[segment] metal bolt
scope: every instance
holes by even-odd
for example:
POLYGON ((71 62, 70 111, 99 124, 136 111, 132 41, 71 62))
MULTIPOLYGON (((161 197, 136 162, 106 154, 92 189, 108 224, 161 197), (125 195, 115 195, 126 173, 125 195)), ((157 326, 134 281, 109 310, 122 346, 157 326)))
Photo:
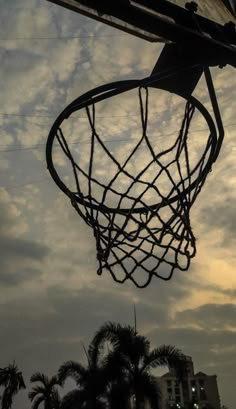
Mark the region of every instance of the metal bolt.
POLYGON ((197 12, 198 8, 198 4, 196 2, 192 1, 191 2, 187 2, 185 5, 185 8, 192 13, 193 13, 197 12))
POLYGON ((236 26, 234 22, 231 21, 227 23, 224 26, 224 30, 225 34, 231 36, 235 36, 236 32, 236 26))

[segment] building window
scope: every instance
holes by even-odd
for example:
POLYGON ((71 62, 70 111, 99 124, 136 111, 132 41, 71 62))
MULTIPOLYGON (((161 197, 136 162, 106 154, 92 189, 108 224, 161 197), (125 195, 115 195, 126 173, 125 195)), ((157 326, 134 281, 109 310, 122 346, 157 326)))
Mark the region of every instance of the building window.
POLYGON ((176 397, 176 401, 177 403, 181 403, 181 399, 180 395, 177 395, 176 397))
POLYGON ((171 380, 167 380, 167 386, 171 386, 172 382, 171 380))
POLYGON ((204 387, 202 385, 200 388, 200 400, 207 400, 206 392, 204 387))
POLYGON ((179 387, 175 387, 175 395, 180 395, 180 388, 179 387))
POLYGON ((192 396, 195 397, 197 393, 196 385, 196 381, 194 380, 192 380, 191 383, 191 388, 192 396))

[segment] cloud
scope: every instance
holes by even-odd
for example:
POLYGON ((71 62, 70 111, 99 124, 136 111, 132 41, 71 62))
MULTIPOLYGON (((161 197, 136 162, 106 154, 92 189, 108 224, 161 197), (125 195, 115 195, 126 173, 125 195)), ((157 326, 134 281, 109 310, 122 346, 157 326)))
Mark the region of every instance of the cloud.
MULTIPOLYGON (((151 339, 153 344, 172 344, 179 348, 186 354, 192 357, 195 365, 195 372, 202 371, 210 375, 215 373, 218 377, 218 385, 220 390, 221 400, 223 403, 231 402, 230 398, 232 391, 231 379, 234 379, 236 374, 235 368, 236 356, 236 341, 235 320, 236 304, 204 304, 196 308, 189 308, 183 307, 182 311, 177 311, 168 322, 167 326, 152 328, 146 335, 151 339)), ((201 303, 201 289, 198 298, 201 303)))
POLYGON ((13 202, 9 194, 4 189, 0 189, 0 233, 5 237, 11 236, 16 237, 20 236, 27 231, 27 225, 24 220, 21 212, 17 206, 13 202))
POLYGON ((222 231, 223 235, 219 244, 226 246, 230 244, 234 240, 236 239, 236 212, 234 204, 236 199, 229 194, 228 193, 226 202, 222 200, 222 201, 218 203, 211 206, 208 206, 203 209, 203 220, 210 228, 215 229, 219 229, 222 231))
POLYGON ((3 189, 0 190, 0 253, 1 261, 0 282, 1 286, 11 286, 13 287, 41 275, 37 268, 36 264, 40 263, 49 253, 49 248, 45 245, 39 242, 24 237, 24 234, 28 231, 28 226, 19 208, 19 204, 14 203, 14 199, 3 189))
MULTIPOLYGON (((219 295, 219 296, 223 296, 224 301, 227 302, 235 300, 236 294, 236 287, 235 289, 232 285, 232 288, 228 287, 223 288, 222 286, 214 284, 214 283, 209 284, 205 282, 198 282, 194 279, 192 284, 194 288, 194 289, 198 289, 201 293, 206 292, 213 294, 216 296, 219 295)), ((195 273, 197 273, 196 269, 195 268, 195 273)))
POLYGON ((0 312, 0 320, 3 324, 0 328, 0 337, 4 343, 5 356, 11 356, 12 350, 19 359, 30 351, 35 352, 31 365, 37 367, 38 364, 47 366, 53 365, 42 361, 43 357, 36 355, 37 348, 47 354, 48 349, 54 345, 55 353, 55 359, 60 363, 62 359, 69 359, 78 353, 80 340, 88 344, 97 329, 106 321, 121 322, 119 323, 134 325, 134 313, 133 306, 136 304, 137 326, 140 333, 146 333, 156 326, 159 328, 166 327, 170 321, 169 310, 175 299, 180 297, 184 292, 180 285, 163 286, 158 289, 158 297, 154 298, 154 286, 143 293, 138 290, 134 290, 132 286, 124 287, 116 285, 102 277, 95 285, 85 286, 81 289, 67 289, 61 285, 52 286, 46 290, 42 289, 37 295, 28 295, 24 298, 18 297, 13 300, 2 302, 0 312), (17 329, 17 345, 13 335, 17 329))
POLYGON ((232 328, 236 329, 236 322, 235 318, 236 312, 236 304, 206 304, 194 309, 188 309, 183 311, 176 314, 176 320, 179 325, 184 324, 186 322, 191 325, 195 325, 201 328, 206 329, 210 328, 214 331, 216 329, 226 329, 232 328))
POLYGON ((21 239, 15 239, 3 237, 0 241, 0 245, 2 253, 3 256, 7 258, 10 257, 16 257, 17 259, 21 259, 26 257, 31 259, 34 260, 40 260, 45 257, 48 253, 48 248, 42 244, 33 242, 29 240, 21 239))
POLYGON ((236 332, 228 330, 197 329, 191 328, 187 328, 187 321, 185 322, 186 328, 179 328, 177 324, 175 328, 171 328, 152 330, 148 335, 151 339, 153 344, 172 344, 179 348, 187 355, 191 356, 195 364, 195 371, 203 370, 208 374, 214 373, 221 377, 227 376, 228 377, 235 377, 235 371, 236 349, 235 345, 236 341, 236 332))
POLYGON ((3 286, 7 287, 11 286, 14 287, 19 285, 25 282, 29 282, 30 280, 34 280, 38 278, 41 274, 40 269, 25 267, 22 271, 22 267, 19 268, 13 273, 9 271, 4 271, 7 270, 3 265, 1 273, 0 274, 0 285, 3 286))
MULTIPOLYGON (((192 216, 200 250, 188 272, 176 271, 171 281, 167 283, 155 278, 147 289, 139 290, 128 282, 124 285, 117 285, 106 270, 101 277, 97 277, 96 246, 92 231, 71 207, 70 200, 62 194, 46 172, 44 148, 49 130, 58 113, 72 100, 93 87, 115 80, 144 77, 151 72, 160 51, 160 45, 147 43, 47 2, 24 0, 24 7, 14 0, 1 9, 1 31, 4 37, 41 37, 40 40, 12 40, 1 43, 2 70, 0 76, 1 84, 2 112, 23 115, 1 116, 1 150, 12 149, 16 152, 2 152, 1 186, 9 186, 9 192, 0 189, 0 240, 1 262, 0 333, 2 357, 1 365, 17 360, 26 377, 36 370, 51 374, 55 373, 62 362, 71 358, 83 362, 85 358, 80 342, 88 343, 99 326, 107 320, 130 324, 134 322, 133 305, 136 305, 138 331, 148 336, 154 346, 170 342, 194 357, 196 369, 218 373, 226 404, 233 394, 235 374, 235 337, 233 316, 235 312, 233 283, 235 235, 234 231, 235 143, 234 127, 227 128, 227 136, 219 158, 193 209, 192 216), (67 36, 82 36, 78 39, 58 38, 67 36), (223 276, 220 262, 225 262, 223 276)), ((137 91, 120 98, 108 100, 97 114, 108 117, 99 120, 101 133, 110 147, 123 161, 131 150, 141 126, 137 91), (127 124, 132 130, 131 137, 127 131, 127 124), (113 142, 117 138, 124 139, 121 143, 113 142)), ((178 103, 173 105, 171 96, 157 91, 150 93, 149 120, 149 135, 155 149, 168 147, 172 139, 169 133, 179 128, 178 103)), ((220 71, 213 69, 219 102, 226 125, 233 123, 235 92, 233 85, 233 70, 228 68, 220 71)), ((74 151, 79 150, 84 164, 90 148, 83 119, 76 121, 67 121, 67 136, 72 143, 78 140, 84 144, 73 144, 74 151)), ((194 164, 196 150, 205 143, 203 134, 194 133, 191 143, 190 155, 194 164)), ((148 154, 142 148, 129 169, 135 173, 148 154)), ((100 151, 97 157, 101 167, 101 177, 105 179, 108 175, 104 153, 100 151)), ((70 169, 64 165, 62 156, 57 152, 61 175, 67 177, 70 169)), ((205 85, 203 80, 196 95, 208 104, 205 85)), ((25 402, 15 403, 21 409, 29 404, 25 402)))
POLYGON ((48 255, 50 251, 48 247, 39 243, 19 238, 11 238, 1 237, 0 242, 1 269, 0 274, 0 286, 12 286, 14 287, 23 283, 39 279, 41 275, 41 272, 37 265, 48 255))

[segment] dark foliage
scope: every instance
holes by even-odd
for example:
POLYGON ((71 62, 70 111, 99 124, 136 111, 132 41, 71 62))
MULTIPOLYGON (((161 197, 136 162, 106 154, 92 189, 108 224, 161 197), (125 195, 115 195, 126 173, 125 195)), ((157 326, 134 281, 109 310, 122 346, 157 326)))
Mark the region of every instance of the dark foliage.
POLYGON ((44 404, 44 409, 60 409, 60 397, 58 392, 57 387, 59 383, 57 376, 52 376, 54 377, 49 378, 45 375, 41 373, 36 373, 31 376, 31 382, 35 383, 36 381, 37 385, 33 387, 29 394, 29 398, 32 402, 32 409, 38 409, 41 404, 44 404))
POLYGON ((22 372, 20 372, 17 366, 17 365, 14 363, 4 368, 0 368, 0 386, 4 388, 1 400, 1 408, 4 409, 10 409, 12 405, 13 401, 13 397, 17 394, 19 390, 24 389, 25 389, 25 385, 23 377, 22 372))

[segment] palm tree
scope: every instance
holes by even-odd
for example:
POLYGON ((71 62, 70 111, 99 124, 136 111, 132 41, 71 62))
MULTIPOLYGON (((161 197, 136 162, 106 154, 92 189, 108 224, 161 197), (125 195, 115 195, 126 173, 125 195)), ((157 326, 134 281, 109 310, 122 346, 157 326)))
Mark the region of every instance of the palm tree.
POLYGON ((60 405, 60 397, 58 391, 56 387, 59 383, 57 376, 54 376, 50 378, 45 375, 41 373, 36 373, 31 376, 31 382, 36 382, 40 384, 33 386, 32 391, 29 392, 29 399, 33 402, 32 409, 37 409, 42 404, 44 404, 44 409, 59 409, 60 405))
POLYGON ((108 382, 108 383, 105 394, 105 399, 107 403, 107 407, 110 409, 130 409, 130 390, 129 385, 124 379, 120 379, 115 381, 115 379, 113 379, 113 381, 108 382))
POLYGON ((152 409, 158 409, 159 405, 159 389, 155 377, 150 373, 152 369, 164 365, 175 371, 177 375, 182 376, 184 372, 185 364, 187 359, 184 354, 173 346, 168 345, 164 345, 151 351, 149 342, 146 337, 139 335, 134 327, 128 326, 123 326, 113 323, 107 323, 99 329, 94 338, 94 346, 101 352, 104 347, 105 342, 109 342, 112 348, 105 358, 108 371, 110 378, 113 370, 113 383, 118 384, 122 381, 126 384, 126 398, 130 400, 131 406, 137 409, 143 408, 147 400, 152 409), (129 392, 127 394, 127 384, 129 392), (119 372, 116 371, 119 367, 119 372))
POLYGON ((4 387, 4 390, 1 399, 1 408, 4 409, 10 409, 12 405, 13 400, 13 396, 17 394, 19 390, 24 389, 26 388, 23 377, 22 372, 20 372, 17 366, 17 365, 14 363, 4 368, 0 368, 0 386, 4 387))
POLYGON ((62 409, 77 409, 83 406, 83 409, 104 409, 106 405, 105 398, 105 392, 108 382, 106 370, 99 355, 99 350, 92 341, 87 352, 86 350, 87 362, 87 366, 83 366, 82 364, 72 361, 65 362, 59 369, 58 374, 59 381, 63 385, 68 378, 72 378, 76 383, 77 388, 71 391, 65 395, 62 401, 61 406, 62 409))

